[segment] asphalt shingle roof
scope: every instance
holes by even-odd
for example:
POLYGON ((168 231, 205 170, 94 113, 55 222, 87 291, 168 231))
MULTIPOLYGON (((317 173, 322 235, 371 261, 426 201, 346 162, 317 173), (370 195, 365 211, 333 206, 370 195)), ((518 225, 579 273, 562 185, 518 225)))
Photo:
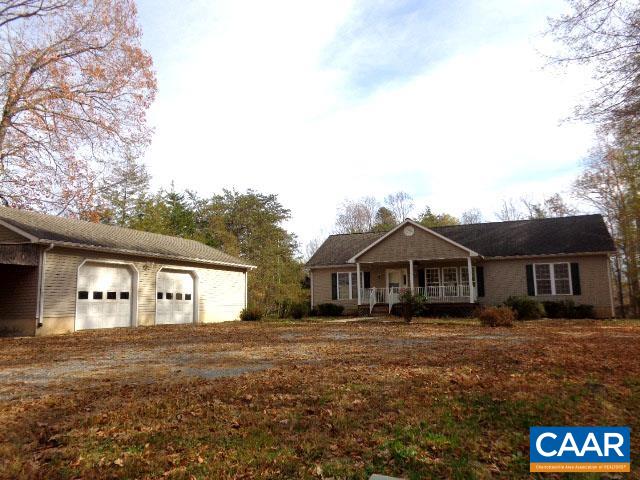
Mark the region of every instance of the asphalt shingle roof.
POLYGON ((253 266, 243 260, 196 241, 103 224, 94 223, 5 207, 0 207, 0 219, 36 238, 36 243, 48 243, 71 246, 75 245, 96 250, 107 249, 125 253, 215 264, 248 267, 253 266))
MULTIPOLYGON (((432 230, 486 257, 499 257, 539 255, 605 252, 615 251, 615 246, 601 215, 596 214, 543 219, 484 223, 431 228, 432 230)), ((307 263, 309 267, 346 264, 350 258, 384 235, 386 233, 362 233, 360 234, 339 234, 329 236, 307 263)))

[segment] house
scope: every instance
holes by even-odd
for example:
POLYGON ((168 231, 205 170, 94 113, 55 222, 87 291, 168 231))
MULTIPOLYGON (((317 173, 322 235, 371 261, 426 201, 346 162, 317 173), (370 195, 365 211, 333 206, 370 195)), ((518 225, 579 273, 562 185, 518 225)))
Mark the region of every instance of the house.
POLYGON ((77 330, 145 325, 216 322, 236 319, 247 303, 247 272, 254 267, 245 261, 195 241, 112 226, 52 216, 0 206, 0 334, 37 335, 72 332, 77 330))
POLYGON ((428 302, 439 305, 499 305, 510 296, 531 296, 541 301, 571 299, 577 304, 593 305, 597 317, 612 317, 613 307, 610 273, 610 256, 616 249, 601 215, 583 215, 558 218, 485 223, 428 228, 408 219, 389 232, 330 235, 306 264, 310 271, 312 306, 324 303, 342 304, 348 310, 362 309, 371 311, 375 306, 384 305, 390 310, 406 289, 425 296, 428 302))

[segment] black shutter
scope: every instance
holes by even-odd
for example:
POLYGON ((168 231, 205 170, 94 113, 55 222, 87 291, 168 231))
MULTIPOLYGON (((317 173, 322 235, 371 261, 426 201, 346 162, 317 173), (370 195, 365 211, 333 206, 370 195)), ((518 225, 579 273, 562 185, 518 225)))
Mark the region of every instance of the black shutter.
POLYGON ((579 270, 579 263, 571 263, 571 278, 573 290, 573 295, 580 295, 581 293, 580 277, 579 270))
POLYGON ((529 264, 526 267, 527 292, 528 296, 535 296, 534 273, 533 265, 529 264))
POLYGON ((424 288, 425 286, 425 270, 423 269, 418 269, 418 281, 419 287, 424 288))
POLYGON ((482 266, 478 266, 476 267, 476 271, 477 291, 478 297, 484 297, 485 295, 484 270, 482 266))
POLYGON ((367 289, 371 288, 370 281, 370 272, 363 272, 364 281, 364 285, 363 288, 367 289))
POLYGON ((331 279, 332 285, 332 291, 331 296, 332 294, 332 300, 336 300, 337 298, 337 273, 333 273, 331 274, 332 278, 332 281, 331 279))

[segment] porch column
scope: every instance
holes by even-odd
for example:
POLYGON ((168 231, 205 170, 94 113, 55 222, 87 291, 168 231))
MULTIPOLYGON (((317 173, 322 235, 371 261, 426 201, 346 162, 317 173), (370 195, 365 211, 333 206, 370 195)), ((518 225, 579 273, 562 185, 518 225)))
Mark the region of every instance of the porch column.
POLYGON ((473 303, 474 301, 473 283, 472 278, 472 266, 471 257, 469 256, 468 255, 467 260, 468 275, 469 291, 469 295, 470 303, 473 303))
POLYGON ((356 282, 357 286, 357 305, 361 305, 361 282, 360 263, 356 263, 356 268, 357 278, 356 282))
POLYGON ((409 283, 412 294, 413 294, 414 290, 414 275, 413 264, 413 260, 409 260, 409 279, 410 279, 409 283))

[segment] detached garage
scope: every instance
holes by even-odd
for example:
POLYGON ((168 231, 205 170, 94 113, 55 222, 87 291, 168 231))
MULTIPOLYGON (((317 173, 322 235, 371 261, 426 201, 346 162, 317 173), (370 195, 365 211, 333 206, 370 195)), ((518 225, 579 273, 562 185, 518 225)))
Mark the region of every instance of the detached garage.
POLYGON ((38 335, 73 332, 78 330, 162 324, 204 323, 236 320, 247 301, 247 272, 254 267, 240 259, 195 241, 117 227, 51 216, 0 206, 0 335, 38 335))

